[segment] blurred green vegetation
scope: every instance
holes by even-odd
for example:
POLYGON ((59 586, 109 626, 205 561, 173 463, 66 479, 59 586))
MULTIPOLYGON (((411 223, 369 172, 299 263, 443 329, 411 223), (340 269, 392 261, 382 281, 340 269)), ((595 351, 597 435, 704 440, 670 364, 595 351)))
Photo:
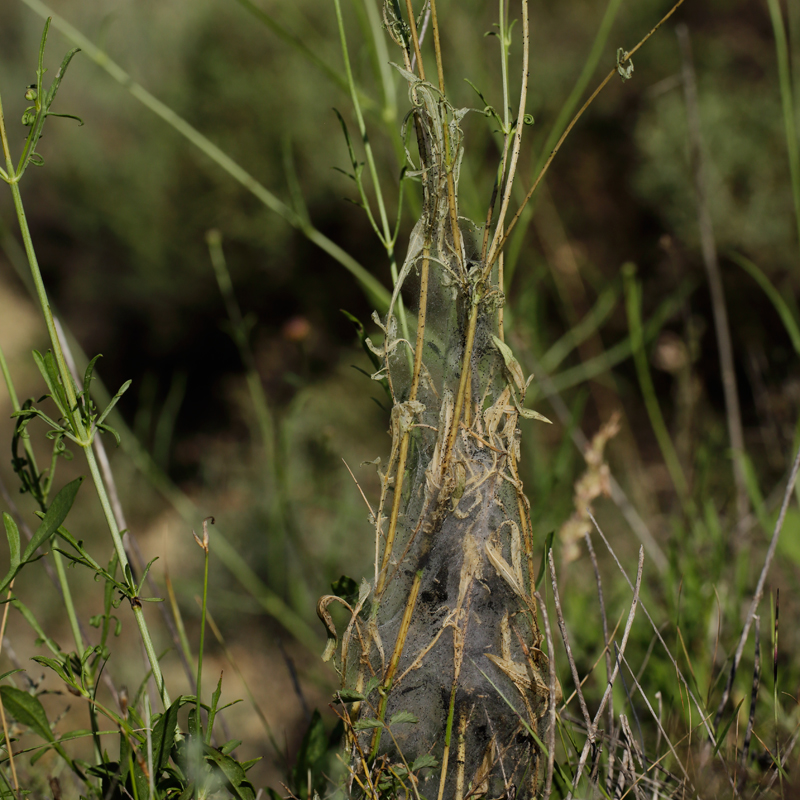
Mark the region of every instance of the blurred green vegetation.
MULTIPOLYGON (((741 253, 757 264, 796 320, 800 319, 797 235, 772 28, 766 3, 714 2, 686 4, 677 15, 691 30, 710 187, 708 195, 728 308, 749 467, 753 524, 736 533, 735 497, 716 338, 700 248, 678 48, 672 21, 636 55, 632 81, 613 81, 573 131, 551 169, 530 223, 512 240, 507 263, 507 331, 525 367, 561 386, 569 418, 523 431, 523 475, 539 540, 560 527, 573 511, 573 485, 586 466, 569 435, 579 429, 590 437, 616 408, 623 412, 623 433, 607 448, 611 470, 651 530, 669 563, 661 575, 648 560, 645 600, 669 631, 666 637, 714 711, 727 674, 722 674, 761 565, 797 440, 800 365, 789 335, 770 298, 730 254, 741 253), (682 511, 649 422, 631 354, 620 265, 638 264, 646 351, 655 392, 695 503, 694 513, 682 511), (603 306, 602 321, 571 342, 594 305, 603 306), (587 377, 587 365, 617 352, 624 356, 587 377), (648 332, 647 323, 667 302, 670 313, 648 332)), ((86 125, 52 119, 40 148, 46 168, 29 172, 22 190, 51 298, 86 353, 104 352, 98 371, 109 388, 133 378, 133 388, 120 404, 122 415, 160 467, 199 507, 210 512, 260 580, 317 632, 313 603, 340 574, 369 575, 374 554, 365 505, 340 459, 345 458, 371 501, 377 481, 361 463, 387 454, 388 415, 376 403, 383 391, 349 366, 372 371, 343 308, 370 326, 372 307, 352 276, 141 105, 86 57, 76 57, 56 109, 79 115, 86 125), (249 342, 269 407, 272 439, 264 443, 205 244, 208 228, 220 229, 236 296, 250 325, 249 342)), ((122 67, 275 193, 390 286, 389 265, 348 180, 347 148, 332 106, 357 130, 348 95, 335 81, 235 0, 137 3, 71 1, 52 5, 122 67)), ((552 125, 583 68, 603 14, 601 4, 571 0, 560 3, 531 2, 531 84, 520 183, 528 187, 552 125)), ((441 5, 448 89, 455 106, 481 106, 466 77, 495 105, 501 102, 499 61, 493 4, 462 0, 441 5)), ((355 0, 345 8, 351 58, 368 104, 367 125, 394 220, 400 171, 398 130, 409 105, 402 79, 390 71, 391 93, 383 97, 365 5, 355 0)), ((0 29, 0 77, 7 120, 12 131, 25 106, 42 20, 21 2, 7 0, 0 29)), ((214 569, 211 608, 231 641, 291 641, 291 634, 248 597, 227 571, 214 569)), ((561 569, 561 589, 579 667, 586 672, 602 650, 591 569, 585 555, 561 569)), ((332 3, 261 1, 257 3, 339 76, 342 64, 332 3)), ((466 216, 483 218, 499 153, 491 121, 477 113, 468 116, 461 203, 466 216)), ((620 7, 589 89, 613 66, 616 47, 633 45, 667 8, 655 0, 636 0, 620 7)), ((123 499, 137 533, 156 530, 168 511, 164 499, 118 454, 123 499)), ((800 518, 790 513, 768 589, 780 589, 787 620, 797 611, 800 518)), ((170 565, 186 618, 194 618, 200 563, 180 561, 193 545, 184 525, 171 522, 170 565)), ((12 263, 14 219, 9 196, 0 195, 4 246, 0 266, 5 311, 25 303, 12 263)), ((633 574, 638 540, 609 500, 597 503, 598 520, 633 574)), ((684 715, 672 666, 655 651, 648 664, 648 692, 662 691, 669 714, 684 715)), ((611 625, 629 601, 629 591, 598 544, 611 625)), ((797 635, 788 626, 781 634, 781 681, 793 696, 800 681, 797 635)), ((268 717, 282 747, 293 753, 303 726, 300 697, 295 716, 268 717)), ((316 655, 297 647, 293 657, 302 685, 326 686, 316 655)), ((800 91, 800 6, 787 3, 794 87, 800 91)), ((276 695, 291 693, 290 670, 273 658, 268 676, 276 695)), ((653 634, 639 619, 628 659, 640 664, 653 634)), ((409 184, 398 246, 403 251, 419 201, 409 184)), ((49 67, 69 42, 53 31, 49 67)), ((553 417, 540 382, 535 407, 553 417)), ((159 538, 145 534, 147 552, 159 554, 159 538)), ((254 782, 276 781, 268 765, 254 782)), ((15 482, 5 462, 0 471, 6 486, 15 482)), ((748 690, 747 664, 736 701, 748 690)), ((28 395, 42 392, 28 377, 28 395)), ((780 721, 790 732, 796 715, 780 721)), ((519 79, 512 67, 512 98, 519 79)))

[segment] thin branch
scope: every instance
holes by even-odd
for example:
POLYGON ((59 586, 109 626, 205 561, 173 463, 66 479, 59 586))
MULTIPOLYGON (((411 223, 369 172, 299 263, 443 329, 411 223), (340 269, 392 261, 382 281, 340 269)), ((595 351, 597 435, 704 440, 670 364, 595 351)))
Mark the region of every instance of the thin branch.
POLYGON ((592 722, 581 687, 581 680, 572 653, 569 639, 563 615, 558 591, 556 575, 552 553, 552 548, 548 552, 548 559, 555 604, 557 619, 562 638, 575 685, 579 703, 585 722, 587 729, 591 730, 592 722))
MULTIPOLYGON (((701 722, 712 744, 716 744, 716 739, 712 728, 709 724, 705 710, 692 691, 676 660, 669 649, 653 619, 643 602, 640 602, 643 613, 644 613, 675 670, 689 697, 697 709, 700 715, 701 722)), ((634 588, 618 557, 600 528, 593 514, 589 513, 589 516, 629 587, 634 588)), ((728 766, 721 753, 717 752, 731 786, 734 785, 728 766)))
MULTIPOLYGON (((521 147, 522 133, 524 126, 525 111, 530 68, 529 63, 530 38, 529 31, 528 6, 527 0, 522 0, 523 52, 522 81, 519 106, 509 167, 500 209, 497 220, 497 225, 491 247, 490 252, 494 251, 497 242, 503 235, 503 225, 511 198, 518 160, 521 147)), ((488 263, 484 275, 484 280, 488 277, 491 267, 488 263)))
POLYGON ((549 679, 549 711, 550 723, 548 727, 547 741, 548 755, 548 766, 542 800, 549 800, 552 790, 554 767, 555 735, 556 719, 556 681, 555 660, 552 635, 546 604, 537 590, 534 596, 541 611, 548 651, 549 679))
POLYGON ((612 673, 608 678, 606 689, 594 718, 588 728, 586 741, 582 750, 571 789, 566 800, 571 800, 573 793, 577 788, 590 751, 597 736, 597 726, 600 719, 613 690, 613 685, 619 670, 620 660, 625 650, 637 607, 640 601, 639 596, 643 571, 644 551, 640 545, 637 577, 635 587, 629 583, 633 591, 633 597, 617 660, 612 673))
MULTIPOLYGON (((596 556, 591 540, 590 533, 587 531, 584 536, 587 547, 593 567, 597 587, 603 630, 603 636, 605 648, 606 678, 612 673, 612 664, 609 643, 608 625, 602 583, 596 556)), ((608 717, 609 731, 613 728, 614 723, 613 702, 608 705, 608 717)))

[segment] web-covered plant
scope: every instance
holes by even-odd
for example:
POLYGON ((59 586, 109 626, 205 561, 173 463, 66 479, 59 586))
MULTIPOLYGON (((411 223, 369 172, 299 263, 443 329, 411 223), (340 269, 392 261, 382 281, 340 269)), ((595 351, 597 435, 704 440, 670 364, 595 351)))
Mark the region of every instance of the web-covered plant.
MULTIPOLYGON (((413 14, 404 22, 391 1, 385 5, 387 28, 402 51, 412 109, 405 123, 416 135, 418 162, 407 152, 412 174, 422 185, 422 214, 415 225, 386 317, 372 316, 385 335, 380 346, 369 343, 381 366, 372 378, 384 381, 391 400, 391 452, 387 465, 378 464, 382 490, 375 514, 375 568, 372 582, 364 582, 349 608, 353 614, 342 636, 336 664, 342 679, 341 699, 355 703, 348 708, 353 752, 352 777, 369 794, 398 790, 407 780, 421 796, 497 796, 514 789, 520 797, 534 795, 538 782, 539 745, 548 728, 554 690, 536 616, 533 530, 518 470, 521 418, 545 418, 523 407, 528 382, 502 335, 502 265, 498 256, 513 169, 518 155, 525 100, 524 84, 518 119, 512 124, 499 174, 500 220, 492 226, 492 209, 483 225, 463 217, 458 210, 458 182, 463 149, 462 119, 469 109, 453 109, 440 85, 426 81, 413 14), (402 296, 416 298, 416 308, 404 309, 402 296), (411 68, 416 50, 418 74, 411 68)), ((326 657, 333 657, 337 636, 327 609, 334 596, 322 598, 319 609, 331 636, 326 657)))
MULTIPOLYGON (((342 681, 337 698, 347 734, 347 789, 349 796, 430 798, 533 797, 538 794, 543 761, 547 760, 545 795, 551 792, 556 708, 562 696, 540 627, 534 553, 548 548, 535 540, 519 470, 522 419, 548 420, 523 405, 529 383, 503 334, 503 249, 524 208, 575 122, 612 77, 631 78, 633 53, 677 10, 680 0, 632 51, 617 50, 616 64, 562 132, 509 226, 505 226, 525 127, 529 52, 527 0, 521 2, 522 76, 517 114, 497 112, 486 103, 483 111, 502 131, 501 156, 485 219, 470 220, 460 212, 458 184, 465 143, 461 123, 469 109, 454 108, 446 96, 435 0, 429 0, 416 17, 410 1, 384 0, 384 28, 401 50, 403 65, 393 65, 407 82, 411 107, 403 126, 409 177, 420 180, 423 204, 400 269, 393 264, 394 245, 379 198, 383 232, 369 212, 358 163, 348 136, 353 175, 371 222, 385 245, 396 274, 387 314, 372 318, 384 335, 380 345, 364 339, 391 404, 391 452, 387 463, 376 460, 382 490, 376 508, 370 509, 375 528, 374 576, 321 598, 317 611, 329 634, 324 660, 333 660, 342 681), (436 62, 437 82, 426 78, 419 38, 429 22, 436 62), (329 609, 337 602, 351 615, 340 637, 329 609)), ((504 107, 508 109, 509 5, 501 2, 498 35, 503 53, 504 107)), ((374 164, 352 81, 351 92, 374 181, 374 164)), ((598 727, 587 721, 590 732, 575 779, 576 786, 598 727)), ((350 71, 338 0, 336 4, 348 77, 350 71)))

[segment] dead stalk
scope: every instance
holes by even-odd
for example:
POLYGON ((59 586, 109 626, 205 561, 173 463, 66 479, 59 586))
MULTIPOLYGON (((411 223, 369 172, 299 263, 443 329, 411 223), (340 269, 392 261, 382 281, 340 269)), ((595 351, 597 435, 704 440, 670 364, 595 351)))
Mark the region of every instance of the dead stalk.
MULTIPOLYGON (((597 736, 597 726, 607 703, 610 699, 614 683, 619 670, 620 663, 618 659, 610 676, 604 693, 594 719, 590 721, 587 727, 587 738, 582 751, 571 789, 566 800, 571 800, 573 793, 577 788, 590 751, 597 736)), ((640 545, 637 577, 635 586, 631 585, 633 596, 630 609, 619 652, 621 657, 625 650, 637 607, 640 601, 639 595, 643 571, 644 557, 644 550, 640 545)))

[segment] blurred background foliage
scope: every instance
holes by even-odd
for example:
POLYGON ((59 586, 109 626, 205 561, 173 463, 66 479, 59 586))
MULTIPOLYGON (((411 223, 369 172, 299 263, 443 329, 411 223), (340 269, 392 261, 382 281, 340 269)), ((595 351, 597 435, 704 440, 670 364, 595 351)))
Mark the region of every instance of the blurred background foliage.
MULTIPOLYGON (((570 417, 558 420, 539 386, 534 407, 557 420, 552 427, 528 424, 523 437, 523 474, 540 540, 563 524, 573 511, 573 484, 586 467, 569 434, 578 429, 590 437, 616 408, 623 412, 623 433, 608 446, 609 464, 668 558, 660 575, 651 561, 648 599, 682 634, 704 693, 722 667, 756 576, 797 435, 800 365, 785 326, 759 284, 728 256, 733 250, 755 261, 798 320, 798 245, 773 37, 767 5, 757 0, 688 1, 677 15, 691 31, 710 187, 709 198, 728 307, 750 473, 753 524, 737 540, 731 458, 711 305, 700 251, 679 52, 672 19, 636 56, 632 81, 613 81, 572 132, 548 175, 531 221, 512 243, 508 261, 507 330, 524 366, 559 385, 570 417), (665 302, 672 304, 645 345, 659 401, 697 506, 697 514, 683 515, 644 407, 631 357, 593 374, 585 366, 630 339, 620 265, 637 264, 645 325, 665 302), (569 339, 597 303, 604 320, 578 343, 569 339), (713 655, 719 613, 722 646, 713 655), (564 358, 547 351, 559 341, 564 358)), ((352 367, 372 371, 343 308, 374 332, 370 304, 350 273, 262 204, 85 57, 77 56, 59 95, 57 110, 79 115, 86 125, 51 119, 40 148, 46 167, 29 171, 22 190, 50 296, 85 353, 105 353, 98 370, 108 388, 133 378, 133 387, 119 405, 123 417, 160 468, 199 506, 194 526, 207 511, 256 574, 315 633, 314 602, 341 575, 368 576, 374 553, 364 504, 341 459, 346 459, 370 499, 378 482, 363 462, 388 455, 387 414, 376 402, 382 390, 352 367), (236 296, 249 324, 253 358, 269 407, 270 435, 264 443, 205 243, 208 229, 220 229, 236 296)), ((254 1, 339 77, 338 83, 237 0, 54 2, 52 6, 140 82, 279 196, 390 286, 387 258, 355 199, 345 142, 333 106, 357 132, 346 90, 333 5, 318 0, 254 1)), ((282 753, 292 753, 312 705, 324 706, 333 676, 224 570, 215 571, 211 607, 251 678, 282 753)), ((582 70, 606 6, 587 0, 531 1, 531 78, 520 184, 529 185, 551 126, 582 70)), ((120 451, 113 458, 132 528, 172 576, 188 621, 195 619, 199 566, 187 525, 120 451)), ((440 4, 448 85, 453 105, 483 108, 466 77, 497 107, 502 103, 497 39, 485 36, 497 18, 495 3, 461 0, 440 4)), ((382 96, 364 3, 344 3, 351 57, 367 102, 367 124, 394 219, 400 170, 398 130, 409 104, 401 76, 392 74, 392 95, 382 96)), ((11 352, 24 397, 43 393, 27 364, 29 350, 45 343, 13 264, 19 253, 10 196, 0 194, 0 332, 11 352)), ((12 127, 25 108, 24 88, 33 81, 42 20, 20 1, 5 0, 0 31, 0 72, 6 117, 12 127)), ((467 117, 461 213, 482 220, 499 156, 492 122, 477 112, 467 117)), ((588 669, 601 649, 585 554, 561 571, 578 664, 588 669)), ((616 47, 632 46, 668 8, 659 0, 621 3, 589 89, 614 65, 616 47)), ((791 604, 800 577, 800 519, 792 513, 771 583, 791 604)), ((598 517, 621 552, 631 560, 639 543, 610 501, 598 502, 598 517)), ((800 86, 800 4, 785 5, 796 87, 800 86)), ((402 255, 420 201, 409 183, 398 246, 402 255)), ((606 585, 613 617, 627 601, 628 590, 612 573, 606 585)), ((797 693, 797 640, 786 646, 788 693, 797 693)), ((70 42, 53 30, 46 61, 52 72, 70 42)), ((6 397, 0 393, 3 441, 11 440, 6 397)), ((675 684, 655 659, 651 681, 675 684)), ((276 778, 271 755, 255 783, 276 778)), ((259 752, 259 727, 242 722, 259 752)), ((6 458, 0 472, 7 487, 15 484, 6 458)), ((98 510, 86 507, 86 538, 98 510)), ((643 654, 651 633, 638 631, 643 654)), ((519 79, 512 67, 512 98, 519 79)))

